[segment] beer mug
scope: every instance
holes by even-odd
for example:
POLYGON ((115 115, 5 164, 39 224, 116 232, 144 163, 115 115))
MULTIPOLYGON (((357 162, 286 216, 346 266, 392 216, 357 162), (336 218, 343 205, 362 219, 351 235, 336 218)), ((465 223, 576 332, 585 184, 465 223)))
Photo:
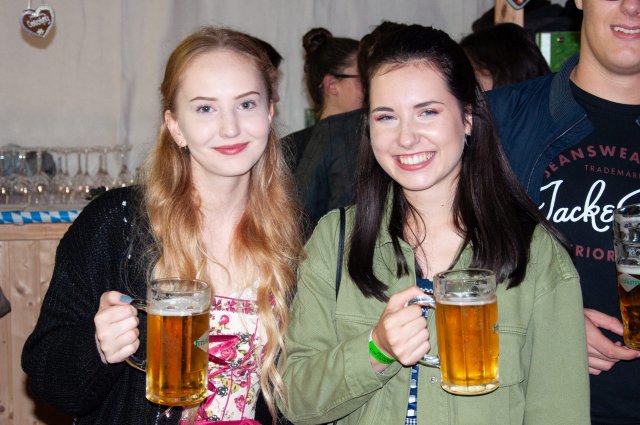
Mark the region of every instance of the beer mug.
POLYGON ((497 304, 495 274, 491 270, 475 269, 463 269, 446 271, 436 274, 434 281, 435 311, 438 346, 441 374, 441 385, 444 390, 453 394, 470 395, 484 394, 495 390, 499 387, 498 367, 499 339, 496 330, 498 312, 497 304))
POLYGON ((624 331, 623 337, 625 345, 633 349, 640 350, 640 204, 633 204, 624 206, 615 210, 613 227, 614 235, 614 245, 620 307, 624 331))
POLYGON ((147 313, 147 354, 146 361, 141 361, 132 356, 127 359, 128 363, 134 367, 146 372, 146 398, 150 401, 158 404, 170 406, 183 406, 197 404, 205 399, 207 376, 209 333, 209 311, 211 303, 211 290, 208 283, 192 279, 166 278, 151 281, 148 285, 146 300, 134 300, 131 304, 147 313))

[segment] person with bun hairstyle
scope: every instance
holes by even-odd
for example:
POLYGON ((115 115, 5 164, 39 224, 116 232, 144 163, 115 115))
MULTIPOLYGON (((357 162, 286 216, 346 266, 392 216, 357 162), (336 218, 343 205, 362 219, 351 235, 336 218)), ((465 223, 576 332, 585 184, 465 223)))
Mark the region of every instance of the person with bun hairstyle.
MULTIPOLYGON (((307 147, 295 174, 301 204, 307 214, 308 221, 305 234, 310 235, 311 231, 319 219, 333 209, 353 204, 356 180, 356 168, 352 165, 356 162, 358 142, 361 138, 364 108, 330 116, 323 119, 315 126, 307 147)), ((368 52, 376 39, 382 32, 388 32, 401 25, 390 21, 384 21, 360 40, 357 58, 358 74, 366 75, 368 52)))
POLYGON ((107 191, 86 206, 59 243, 53 274, 36 327, 23 348, 22 363, 32 392, 74 418, 74 425, 176 424, 260 424, 254 419, 256 401, 261 391, 275 418, 274 396, 283 397, 285 388, 275 362, 282 351, 298 261, 302 251, 298 211, 292 180, 274 129, 273 76, 276 70, 262 47, 245 34, 225 28, 204 27, 185 38, 169 56, 160 90, 162 119, 157 140, 143 166, 140 185, 107 191), (206 399, 198 406, 170 407, 152 403, 145 398, 145 375, 124 362, 131 355, 146 358, 146 317, 130 305, 133 298, 145 298, 147 284, 151 279, 177 277, 209 282, 213 296, 210 314, 209 362, 206 399))
MULTIPOLYGON (((331 32, 324 28, 313 28, 304 35, 302 43, 305 51, 305 61, 304 65, 305 83, 308 95, 312 103, 312 108, 317 122, 333 115, 344 113, 361 108, 363 95, 357 64, 358 41, 353 39, 333 36, 331 32)), ((316 126, 312 126, 288 135, 284 139, 291 152, 291 169, 295 172, 316 126)))
POLYGON ((351 202, 353 194, 353 169, 349 161, 352 157, 353 141, 350 137, 355 129, 351 123, 359 118, 363 96, 357 60, 359 42, 349 38, 333 37, 330 31, 323 28, 313 28, 304 35, 303 44, 305 51, 305 82, 317 122, 313 125, 284 137, 282 142, 288 152, 288 160, 297 184, 299 201, 305 212, 308 224, 307 230, 311 229, 319 217, 331 209, 351 202), (336 142, 335 150, 326 151, 326 144, 332 140, 336 142))
POLYGON ((307 91, 313 103, 313 109, 318 120, 340 113, 346 112, 360 108, 362 104, 363 96, 357 64, 358 41, 350 38, 335 37, 327 30, 323 28, 314 28, 307 32, 303 38, 303 46, 306 52, 304 69, 307 91))

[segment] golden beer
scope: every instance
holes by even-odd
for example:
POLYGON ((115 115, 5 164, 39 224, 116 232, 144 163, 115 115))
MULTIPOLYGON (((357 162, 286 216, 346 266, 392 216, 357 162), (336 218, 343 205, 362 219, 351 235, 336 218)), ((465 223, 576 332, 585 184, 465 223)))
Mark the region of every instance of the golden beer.
POLYGON ((493 391, 499 387, 498 373, 499 337, 496 330, 498 315, 495 274, 491 270, 481 269, 450 270, 436 274, 434 280, 435 309, 439 359, 442 379, 441 386, 447 392, 463 395, 477 395, 493 391))
POLYGON ((615 210, 613 224, 615 260, 617 271, 618 293, 621 313, 624 330, 623 336, 625 345, 633 349, 640 350, 640 204, 629 204, 615 210))
POLYGON ((640 350, 640 266, 626 266, 618 264, 617 269, 618 290, 621 314, 624 327, 624 332, 623 336, 625 345, 636 350, 640 350))
POLYGON ((205 399, 206 391, 209 332, 209 312, 205 311, 195 314, 162 310, 157 312, 150 308, 148 312, 147 335, 147 369, 146 396, 148 400, 162 405, 177 406, 196 404, 205 399))
POLYGON ((147 287, 147 296, 145 300, 136 299, 132 301, 131 305, 147 313, 147 355, 145 362, 132 355, 125 360, 129 365, 146 373, 146 398, 155 403, 171 406, 183 406, 200 403, 206 396, 209 336, 209 311, 211 304, 211 288, 208 283, 194 279, 172 278, 164 278, 151 281, 147 287))
POLYGON ((497 322, 497 303, 495 297, 491 300, 467 303, 443 303, 436 301, 436 320, 438 343, 438 351, 442 376, 442 386, 446 391, 458 394, 480 394, 492 391, 498 387, 498 364, 499 342, 498 335, 493 328, 497 322))

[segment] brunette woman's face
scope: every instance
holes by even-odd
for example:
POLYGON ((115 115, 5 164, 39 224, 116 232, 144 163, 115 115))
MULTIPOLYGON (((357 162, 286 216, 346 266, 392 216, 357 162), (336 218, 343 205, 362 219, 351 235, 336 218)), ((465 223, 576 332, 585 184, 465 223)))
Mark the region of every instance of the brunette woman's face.
POLYGON ((458 101, 450 92, 446 83, 441 74, 425 64, 408 64, 397 67, 383 66, 372 78, 370 84, 370 133, 372 148, 376 159, 385 172, 406 191, 419 192, 441 193, 446 196, 454 191, 461 166, 461 158, 464 146, 464 136, 471 131, 471 117, 464 115, 458 101))
POLYGON ((181 146, 185 145, 189 148, 193 176, 196 183, 205 183, 217 178, 248 178, 250 171, 264 153, 267 143, 273 111, 273 107, 269 100, 265 83, 255 64, 248 58, 236 52, 220 49, 201 54, 194 58, 184 71, 176 97, 174 112, 165 111, 165 122, 175 141, 181 146))

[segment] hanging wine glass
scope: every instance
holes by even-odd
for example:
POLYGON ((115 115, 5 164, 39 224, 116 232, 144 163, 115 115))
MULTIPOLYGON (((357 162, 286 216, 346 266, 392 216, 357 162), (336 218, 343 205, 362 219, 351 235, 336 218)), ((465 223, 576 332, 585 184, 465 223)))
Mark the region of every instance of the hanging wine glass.
POLYGON ((60 151, 61 155, 57 159, 57 164, 56 173, 52 180, 53 191, 52 191, 54 202, 62 204, 69 204, 72 199, 73 187, 74 187, 68 172, 68 161, 69 149, 64 149, 60 151), (64 168, 63 165, 63 157, 64 159, 64 168))
POLYGON ((6 153, 4 151, 0 151, 0 204, 5 205, 9 204, 9 197, 11 190, 10 179, 7 173, 6 161, 7 157, 6 153))
POLYGON ((32 196, 30 200, 33 205, 39 205, 46 204, 50 185, 50 177, 42 171, 42 149, 36 149, 36 169, 34 174, 30 178, 30 187, 32 196))
POLYGON ((96 174, 93 178, 93 187, 99 190, 103 190, 107 191, 111 189, 114 181, 109 174, 107 170, 106 160, 107 148, 100 151, 99 162, 99 168, 96 174))
POLYGON ((72 191, 72 202, 82 203, 85 199, 88 194, 88 189, 85 184, 85 175, 82 166, 81 159, 82 151, 78 148, 75 152, 77 156, 77 163, 76 170, 75 174, 71 177, 72 191))
POLYGON ((84 170, 83 174, 84 188, 83 186, 84 198, 86 200, 92 200, 92 190, 95 186, 94 180, 89 171, 89 156, 93 151, 85 147, 84 152, 84 170))
POLYGON ((17 166, 18 171, 14 175, 11 181, 11 203, 24 207, 30 202, 30 181, 26 174, 26 154, 22 151, 17 151, 17 155, 16 158, 18 163, 17 166))
POLYGON ((120 170, 116 178, 114 183, 114 187, 124 187, 133 184, 133 179, 128 169, 126 155, 127 151, 127 147, 123 145, 119 147, 121 165, 120 170))

